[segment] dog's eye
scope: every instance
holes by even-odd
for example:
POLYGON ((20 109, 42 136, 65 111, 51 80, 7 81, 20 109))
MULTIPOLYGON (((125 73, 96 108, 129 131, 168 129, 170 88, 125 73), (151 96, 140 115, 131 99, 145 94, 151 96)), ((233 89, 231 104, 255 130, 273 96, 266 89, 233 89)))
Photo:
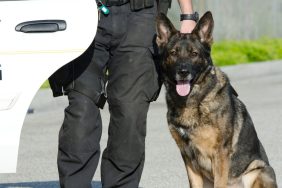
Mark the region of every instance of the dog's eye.
POLYGON ((194 51, 191 53, 192 58, 193 57, 194 57, 198 56, 198 52, 194 51))
POLYGON ((171 50, 170 53, 170 55, 174 55, 173 56, 177 54, 176 50, 171 50))

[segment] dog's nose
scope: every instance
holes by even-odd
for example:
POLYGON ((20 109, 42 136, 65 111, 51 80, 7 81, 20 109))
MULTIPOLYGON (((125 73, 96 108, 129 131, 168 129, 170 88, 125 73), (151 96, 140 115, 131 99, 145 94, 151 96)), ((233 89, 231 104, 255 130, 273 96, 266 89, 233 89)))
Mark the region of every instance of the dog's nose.
POLYGON ((189 72, 188 69, 182 69, 178 72, 181 77, 185 77, 188 76, 189 72))

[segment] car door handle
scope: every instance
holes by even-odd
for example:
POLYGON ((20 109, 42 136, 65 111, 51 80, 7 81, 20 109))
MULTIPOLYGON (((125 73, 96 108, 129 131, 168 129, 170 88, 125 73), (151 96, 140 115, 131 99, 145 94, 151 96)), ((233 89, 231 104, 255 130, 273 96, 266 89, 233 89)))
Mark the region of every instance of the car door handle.
POLYGON ((65 20, 36 20, 34 21, 29 21, 21 23, 16 26, 15 30, 19 32, 30 33, 44 33, 61 31, 66 30, 67 25, 65 20))

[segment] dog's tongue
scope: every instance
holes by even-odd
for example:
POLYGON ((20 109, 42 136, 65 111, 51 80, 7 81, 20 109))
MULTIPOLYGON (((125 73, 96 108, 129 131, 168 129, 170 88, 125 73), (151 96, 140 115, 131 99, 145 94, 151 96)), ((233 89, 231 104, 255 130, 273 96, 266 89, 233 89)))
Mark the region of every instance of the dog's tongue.
POLYGON ((176 86, 176 90, 179 95, 181 96, 185 96, 189 94, 190 90, 190 85, 189 81, 178 81, 176 86))

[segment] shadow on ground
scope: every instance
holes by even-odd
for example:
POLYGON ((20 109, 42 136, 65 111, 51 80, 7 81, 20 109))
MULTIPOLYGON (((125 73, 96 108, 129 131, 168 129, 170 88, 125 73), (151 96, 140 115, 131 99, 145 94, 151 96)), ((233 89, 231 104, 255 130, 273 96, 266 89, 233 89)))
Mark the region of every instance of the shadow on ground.
MULTIPOLYGON (((59 188, 59 182, 57 181, 47 181, 45 182, 28 182, 14 183, 10 183, 0 184, 0 188, 59 188)), ((101 183, 102 182, 94 181, 92 183, 92 187, 95 188, 102 188, 101 183)))

